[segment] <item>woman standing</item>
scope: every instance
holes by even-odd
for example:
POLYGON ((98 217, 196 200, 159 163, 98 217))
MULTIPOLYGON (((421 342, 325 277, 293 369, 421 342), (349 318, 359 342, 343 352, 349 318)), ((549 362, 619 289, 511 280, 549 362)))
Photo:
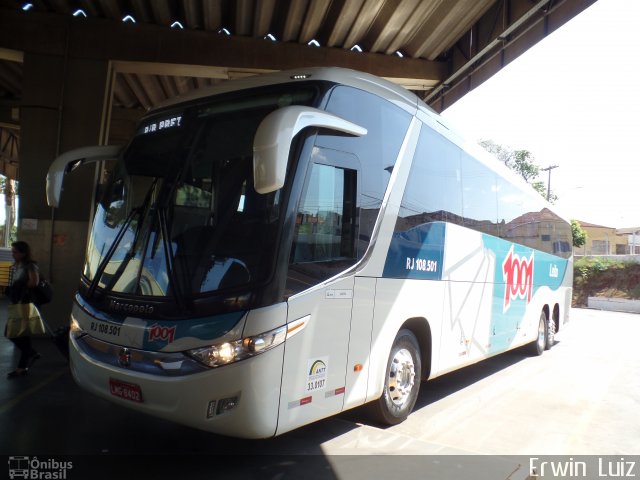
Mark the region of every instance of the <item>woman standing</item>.
MULTIPOLYGON (((37 265, 32 259, 30 246, 24 241, 12 242, 12 255, 14 259, 14 264, 11 268, 9 291, 9 298, 12 304, 23 303, 30 303, 30 289, 36 287, 39 282, 39 271, 37 265)), ((26 375, 29 369, 36 360, 40 358, 40 354, 32 348, 31 336, 28 335, 10 339, 20 351, 20 357, 17 369, 16 369, 6 375, 10 379, 26 375)))

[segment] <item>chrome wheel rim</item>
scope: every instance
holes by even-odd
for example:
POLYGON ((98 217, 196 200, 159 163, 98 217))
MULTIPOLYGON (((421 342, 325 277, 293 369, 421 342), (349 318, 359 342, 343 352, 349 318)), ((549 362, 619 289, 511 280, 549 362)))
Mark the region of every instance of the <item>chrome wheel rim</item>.
POLYGON ((403 406, 408 400, 415 383, 415 364, 412 356, 407 349, 400 349, 395 354, 390 364, 390 368, 388 374, 388 384, 389 396, 394 405, 399 407, 403 406))
POLYGON ((539 348, 543 350, 545 347, 545 339, 546 319, 546 315, 542 314, 539 321, 538 333, 537 342, 539 348))
POLYGON ((555 340, 555 334, 556 328, 555 322, 553 318, 549 320, 548 325, 548 341, 549 345, 553 345, 553 344, 555 340))

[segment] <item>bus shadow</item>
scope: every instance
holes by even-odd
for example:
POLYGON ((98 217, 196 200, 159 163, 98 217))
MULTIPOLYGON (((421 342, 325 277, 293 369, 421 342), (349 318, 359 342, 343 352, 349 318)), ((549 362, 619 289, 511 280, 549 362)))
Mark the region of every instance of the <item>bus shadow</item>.
MULTIPOLYGON (((422 382, 419 395, 413 410, 417 410, 439 401, 493 375, 522 361, 532 357, 527 345, 501 354, 443 375, 427 382, 422 382)), ((351 422, 355 422, 382 428, 388 428, 388 426, 377 423, 369 417, 365 407, 352 410, 343 413, 339 417, 351 422)))
POLYGON ((441 400, 482 380, 483 380, 532 356, 526 346, 506 352, 455 371, 446 374, 427 382, 423 382, 420 391, 414 410, 421 408, 441 400))

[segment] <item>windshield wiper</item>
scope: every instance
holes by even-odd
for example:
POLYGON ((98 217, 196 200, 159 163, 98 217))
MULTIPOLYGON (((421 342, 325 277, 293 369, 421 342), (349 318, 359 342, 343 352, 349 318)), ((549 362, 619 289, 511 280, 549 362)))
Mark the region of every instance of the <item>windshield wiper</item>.
MULTIPOLYGON (((93 296, 102 276, 122 239, 136 215, 139 215, 141 221, 145 210, 146 210, 158 180, 157 177, 152 183, 146 194, 143 202, 140 206, 133 208, 126 218, 125 221, 118 231, 115 238, 112 243, 107 252, 99 264, 87 292, 89 298, 93 296)), ((140 227, 143 222, 139 221, 138 227, 135 236, 132 247, 116 272, 109 286, 106 286, 107 289, 123 274, 124 268, 132 256, 131 252, 134 250, 137 243, 140 227)))
POLYGON ((165 250, 165 255, 166 267, 171 281, 172 289, 176 302, 181 309, 185 307, 185 302, 180 288, 173 261, 173 253, 171 247, 171 243, 169 239, 169 234, 167 226, 166 210, 163 208, 158 209, 158 214, 161 231, 161 235, 163 240, 163 246, 165 250))
MULTIPOLYGON (((155 257, 161 237, 162 239, 162 247, 165 253, 165 265, 169 277, 171 281, 170 285, 176 302, 180 308, 185 308, 185 302, 180 290, 173 263, 173 255, 167 226, 166 209, 157 205, 153 219, 150 219, 149 234, 146 239, 146 243, 143 248, 144 256, 149 255, 152 259, 155 257), (156 232, 150 249, 149 246, 151 239, 151 232, 156 232)), ((144 267, 144 261, 142 261, 136 279, 136 285, 140 285, 144 267)), ((125 259, 128 263, 129 258, 125 259)))
POLYGON ((88 297, 92 297, 103 274, 110 260, 114 254, 119 244, 132 221, 135 215, 141 213, 142 207, 138 207, 131 210, 131 211, 120 228, 114 240, 99 265, 89 287, 87 294, 88 297))

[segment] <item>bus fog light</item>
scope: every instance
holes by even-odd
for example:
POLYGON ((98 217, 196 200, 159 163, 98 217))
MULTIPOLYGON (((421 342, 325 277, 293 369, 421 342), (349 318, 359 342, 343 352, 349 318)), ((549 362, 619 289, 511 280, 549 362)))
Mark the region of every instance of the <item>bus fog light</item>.
POLYGON ((213 400, 209 402, 207 409, 207 413, 206 418, 208 419, 212 418, 215 414, 216 400, 213 400))
POLYGON ((216 412, 216 416, 230 411, 234 409, 238 406, 239 400, 238 395, 233 397, 227 398, 219 400, 216 412))

